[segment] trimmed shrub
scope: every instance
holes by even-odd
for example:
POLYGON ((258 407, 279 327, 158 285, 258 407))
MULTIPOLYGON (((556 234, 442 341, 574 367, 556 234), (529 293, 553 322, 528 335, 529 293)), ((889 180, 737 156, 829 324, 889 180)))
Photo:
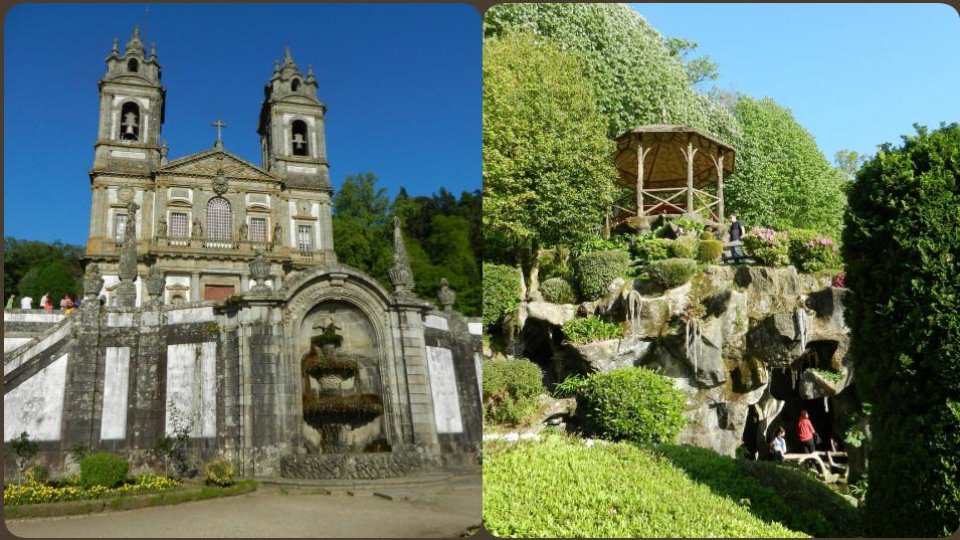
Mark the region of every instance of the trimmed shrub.
POLYGON ((869 483, 864 510, 864 536, 889 537, 928 537, 952 535, 960 522, 960 306, 960 127, 956 122, 932 132, 918 125, 916 135, 904 137, 903 146, 881 145, 875 157, 863 165, 851 186, 843 239, 843 258, 846 263, 846 284, 852 293, 843 297, 847 308, 844 317, 851 331, 851 356, 856 366, 858 397, 872 404, 870 420, 872 435, 869 468, 869 483))
POLYGON ((787 233, 788 241, 788 254, 790 261, 798 270, 810 273, 840 266, 839 253, 839 248, 836 242, 828 236, 813 231, 802 229, 792 229, 787 233))
POLYGON ((570 251, 566 246, 558 245, 551 249, 543 249, 539 255, 538 259, 540 266, 540 279, 546 280, 550 278, 573 278, 573 270, 570 265, 570 251))
POLYGON ((24 481, 28 483, 32 483, 45 484, 49 479, 49 469, 45 466, 37 465, 27 468, 24 472, 24 481))
POLYGON ((697 246, 698 240, 696 236, 682 236, 673 241, 670 247, 671 256, 675 258, 690 259, 694 258, 697 252, 697 246))
POLYGON ((631 245, 630 252, 634 259, 646 263, 658 260, 662 260, 670 257, 671 246, 673 241, 669 239, 657 237, 649 234, 636 237, 635 241, 631 245))
POLYGON ((223 487, 231 486, 234 482, 235 470, 233 463, 224 459, 215 459, 208 463, 204 468, 204 477, 206 485, 213 485, 223 487))
POLYGON ((550 278, 541 283, 539 289, 545 301, 558 304, 571 304, 576 302, 576 292, 573 286, 567 279, 561 278, 550 278))
POLYGON ((630 268, 630 259, 626 252, 619 250, 609 250, 586 253, 576 258, 576 275, 583 301, 595 300, 606 295, 608 285, 616 279, 625 275, 630 268))
POLYGON ((605 322, 595 316, 592 315, 586 318, 573 319, 565 323, 562 328, 563 333, 569 341, 582 344, 601 340, 621 338, 623 335, 623 329, 619 324, 605 322))
POLYGON ((483 263, 483 322, 485 327, 489 327, 498 323, 508 313, 514 310, 520 301, 520 284, 521 276, 517 269, 509 266, 483 263))
POLYGON ((108 488, 116 486, 123 482, 126 477, 129 467, 127 460, 120 455, 106 452, 97 452, 86 455, 80 462, 80 482, 83 487, 88 488, 99 485, 108 488))
POLYGON ((625 440, 641 443, 673 443, 686 422, 683 413, 685 400, 681 391, 675 388, 671 380, 645 368, 625 367, 606 372, 590 374, 583 394, 588 408, 587 415, 599 435, 612 440, 625 440))
POLYGON ((708 230, 704 230, 700 232, 699 237, 700 240, 716 240, 716 238, 713 233, 708 230))
POLYGON ((708 239, 706 240, 701 240, 698 245, 697 258, 698 261, 704 263, 714 263, 720 260, 722 256, 723 246, 723 242, 718 240, 708 239))
POLYGON ((743 238, 744 248, 759 264, 767 266, 785 266, 789 264, 788 248, 786 236, 782 233, 769 228, 753 227, 743 238))
POLYGON ((689 281, 696 271, 696 261, 684 258, 672 258, 653 262, 648 265, 647 271, 649 279, 660 286, 667 288, 671 288, 679 286, 689 281))
POLYGON ((482 367, 484 416, 486 420, 496 423, 520 424, 536 411, 538 395, 543 391, 542 380, 543 374, 539 366, 524 358, 520 358, 513 360, 485 360, 482 367))

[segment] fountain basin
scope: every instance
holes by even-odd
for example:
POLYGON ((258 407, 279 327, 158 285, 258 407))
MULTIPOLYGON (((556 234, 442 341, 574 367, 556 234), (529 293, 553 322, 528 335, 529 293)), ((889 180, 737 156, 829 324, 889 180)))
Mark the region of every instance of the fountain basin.
POLYGON ((384 452, 380 453, 346 453, 310 455, 287 455, 280 459, 280 475, 285 478, 318 479, 372 479, 397 477, 440 468, 441 461, 439 456, 415 452, 384 452))

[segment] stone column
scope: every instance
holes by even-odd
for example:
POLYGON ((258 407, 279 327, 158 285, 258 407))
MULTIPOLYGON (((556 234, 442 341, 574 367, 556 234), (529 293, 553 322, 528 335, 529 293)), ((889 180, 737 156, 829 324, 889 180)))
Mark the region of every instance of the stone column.
POLYGON ((200 301, 202 298, 202 292, 200 289, 200 283, 199 276, 196 272, 191 275, 190 290, 190 297, 189 301, 192 302, 200 301))

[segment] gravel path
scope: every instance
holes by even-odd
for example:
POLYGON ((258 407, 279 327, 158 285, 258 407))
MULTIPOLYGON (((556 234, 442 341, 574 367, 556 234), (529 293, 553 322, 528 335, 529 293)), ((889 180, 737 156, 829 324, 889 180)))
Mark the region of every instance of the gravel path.
POLYGON ((481 523, 481 475, 457 478, 441 486, 378 490, 379 495, 368 494, 354 496, 343 494, 325 495, 283 490, 274 486, 262 486, 255 492, 240 496, 176 505, 72 517, 11 520, 5 523, 10 532, 20 537, 198 537, 456 537, 469 527, 481 523))

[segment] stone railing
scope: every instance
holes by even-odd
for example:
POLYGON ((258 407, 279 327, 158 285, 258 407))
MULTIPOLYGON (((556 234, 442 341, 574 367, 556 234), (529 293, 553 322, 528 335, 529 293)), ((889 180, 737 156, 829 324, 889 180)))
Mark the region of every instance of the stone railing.
POLYGON ((271 242, 247 240, 220 239, 206 238, 158 236, 154 240, 155 247, 164 248, 206 249, 234 251, 244 253, 254 253, 255 251, 272 252, 276 246, 271 242))

